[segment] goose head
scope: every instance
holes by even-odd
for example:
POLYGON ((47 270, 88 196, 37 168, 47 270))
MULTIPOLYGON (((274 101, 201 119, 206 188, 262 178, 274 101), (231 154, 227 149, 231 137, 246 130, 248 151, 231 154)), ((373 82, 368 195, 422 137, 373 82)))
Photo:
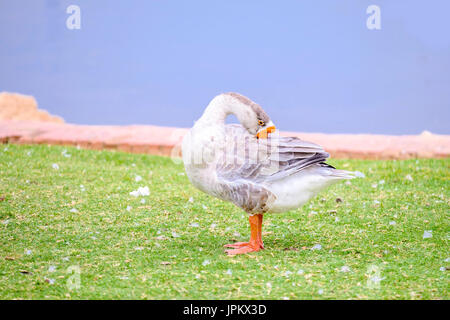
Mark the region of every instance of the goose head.
POLYGON ((270 118, 261 106, 241 94, 232 92, 222 94, 214 98, 207 107, 202 118, 207 121, 224 123, 226 117, 230 114, 234 114, 244 128, 258 139, 263 139, 267 138, 269 133, 275 132, 276 128, 270 118))

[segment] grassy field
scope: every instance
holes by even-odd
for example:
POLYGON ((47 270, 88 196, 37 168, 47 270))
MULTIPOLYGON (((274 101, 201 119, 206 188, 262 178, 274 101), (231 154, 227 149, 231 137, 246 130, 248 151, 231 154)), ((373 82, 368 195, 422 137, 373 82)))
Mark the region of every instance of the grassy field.
POLYGON ((339 168, 362 171, 366 177, 335 185, 300 209, 283 214, 266 215, 263 230, 266 250, 244 256, 227 257, 222 246, 235 240, 247 240, 249 235, 247 215, 233 205, 210 197, 196 190, 185 176, 183 166, 167 158, 105 151, 101 152, 65 147, 2 145, 0 151, 0 298, 5 299, 319 299, 449 299, 449 198, 450 160, 366 161, 358 160, 330 160, 339 168), (135 197, 129 193, 145 186, 149 187, 149 195, 135 197))

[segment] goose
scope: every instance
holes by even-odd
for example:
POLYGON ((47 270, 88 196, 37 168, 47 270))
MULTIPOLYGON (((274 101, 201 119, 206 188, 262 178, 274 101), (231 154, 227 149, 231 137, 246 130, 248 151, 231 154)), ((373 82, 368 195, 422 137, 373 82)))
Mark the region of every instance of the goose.
POLYGON ((231 202, 248 213, 250 226, 250 240, 246 242, 238 242, 225 245, 227 255, 234 255, 255 252, 265 248, 262 239, 263 215, 267 213, 279 213, 298 208, 327 187, 343 179, 350 179, 355 177, 353 172, 338 170, 325 162, 329 155, 322 147, 295 137, 284 137, 279 135, 274 124, 261 106, 243 95, 231 92, 221 94, 213 98, 202 115, 184 137, 182 143, 182 156, 187 177, 196 188, 219 199, 231 202), (226 117, 231 114, 235 115, 240 124, 226 124, 226 117))

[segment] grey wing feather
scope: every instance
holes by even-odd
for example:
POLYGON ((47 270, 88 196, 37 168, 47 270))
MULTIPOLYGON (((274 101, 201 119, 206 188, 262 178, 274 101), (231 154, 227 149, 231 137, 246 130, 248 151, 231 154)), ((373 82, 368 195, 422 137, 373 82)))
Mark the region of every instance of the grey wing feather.
POLYGON ((220 183, 220 197, 225 200, 230 201, 247 212, 250 213, 265 213, 270 207, 270 205, 276 198, 274 194, 261 185, 255 184, 249 181, 242 180, 228 181, 225 180, 220 183))
POLYGON ((324 161, 330 156, 321 147, 315 144, 301 140, 295 137, 283 137, 271 135, 269 139, 257 139, 251 135, 241 125, 228 125, 227 130, 231 143, 226 154, 217 164, 216 169, 217 175, 222 186, 222 197, 234 203, 248 212, 262 212, 269 202, 274 200, 275 196, 265 187, 266 183, 272 182, 294 174, 314 164, 325 165, 324 161))

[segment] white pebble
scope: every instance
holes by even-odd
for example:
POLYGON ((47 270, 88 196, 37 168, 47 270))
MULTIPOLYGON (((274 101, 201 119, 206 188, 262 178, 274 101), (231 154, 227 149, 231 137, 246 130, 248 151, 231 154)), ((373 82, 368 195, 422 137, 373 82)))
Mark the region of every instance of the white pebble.
POLYGON ((350 272, 350 268, 347 266, 342 266, 340 270, 342 272, 350 272))
POLYGON ((425 230, 423 235, 423 239, 432 238, 432 230, 425 230))
POLYGON ((137 190, 130 192, 130 196, 131 195, 135 197, 142 196, 148 196, 150 194, 148 186, 144 186, 146 187, 139 187, 137 190))
POLYGON ((359 171, 356 171, 354 172, 356 177, 363 178, 365 178, 365 174, 359 171))
POLYGON ((210 264, 210 260, 207 260, 203 261, 202 265, 205 266, 210 264))

